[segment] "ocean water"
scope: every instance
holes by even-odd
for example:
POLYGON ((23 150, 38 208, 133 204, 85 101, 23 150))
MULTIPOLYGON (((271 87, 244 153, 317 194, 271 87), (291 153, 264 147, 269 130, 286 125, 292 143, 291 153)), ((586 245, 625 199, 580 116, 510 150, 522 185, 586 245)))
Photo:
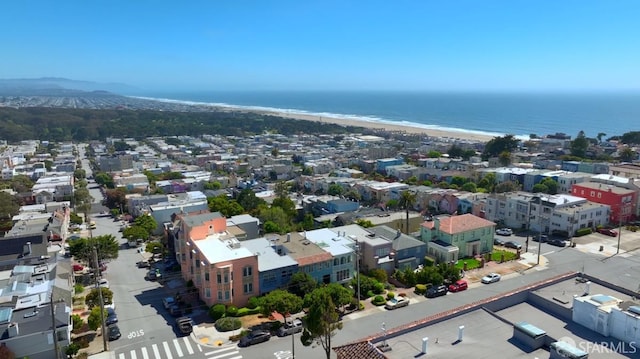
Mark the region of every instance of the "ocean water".
POLYGON ((496 135, 511 134, 528 139, 529 134, 544 135, 562 132, 574 137, 582 130, 589 137, 595 137, 600 133, 605 133, 604 138, 632 131, 640 131, 640 93, 446 93, 424 92, 213 92, 147 93, 145 97, 212 104, 223 106, 271 110, 368 121, 398 123, 420 127, 496 135))

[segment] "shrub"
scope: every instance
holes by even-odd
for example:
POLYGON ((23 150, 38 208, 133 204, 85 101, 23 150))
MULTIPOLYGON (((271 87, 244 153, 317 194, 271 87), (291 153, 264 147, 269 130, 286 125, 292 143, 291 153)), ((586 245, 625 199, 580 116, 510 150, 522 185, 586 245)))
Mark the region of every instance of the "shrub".
POLYGON ((431 258, 432 257, 425 256, 424 261, 424 266, 427 267, 434 266, 435 262, 435 259, 431 258))
POLYGON ((76 343, 70 343, 69 346, 65 347, 65 354, 70 357, 72 357, 76 355, 79 351, 80 349, 80 345, 76 343))
POLYGON ((260 307, 257 307, 252 309, 248 308, 242 308, 238 309, 237 315, 235 316, 240 317, 250 315, 259 314, 261 309, 260 307))
POLYGON ((230 305, 226 310, 226 316, 229 317, 236 317, 238 313, 238 308, 232 305, 230 305))
POLYGON ((222 332, 225 332, 239 329, 242 325, 242 323, 239 319, 232 317, 224 317, 226 318, 221 318, 215 321, 215 327, 218 331, 222 332))
POLYGON ((226 312, 226 306, 223 304, 215 304, 209 309, 208 313, 210 317, 214 320, 217 320, 223 317, 226 312))
POLYGON ((246 336, 249 332, 248 330, 242 330, 239 334, 235 335, 229 337, 230 340, 236 342, 234 341, 239 341, 242 337, 246 336))
POLYGON ((393 299, 395 296, 396 295, 392 292, 388 292, 387 295, 387 300, 393 299))
POLYGON ((84 290, 84 286, 81 284, 75 284, 74 287, 74 292, 77 294, 82 293, 84 290))
POLYGON ((260 304, 260 299, 257 297, 250 297, 248 301, 247 308, 252 309, 253 309, 257 308, 260 304))
POLYGON ((366 297, 369 298, 374 296, 375 295, 373 291, 371 290, 370 290, 366 292, 366 297))
POLYGON ((71 317, 73 325, 73 329, 76 330, 77 330, 81 329, 84 323, 84 322, 80 315, 74 314, 71 317))
POLYGON ((592 232, 591 228, 583 228, 576 230, 575 236, 577 237, 587 235, 592 233, 592 232))
POLYGON ((382 294, 384 291, 384 284, 379 282, 376 282, 374 285, 373 290, 374 294, 382 294))
POLYGON ((427 285, 425 284, 417 284, 415 287, 415 293, 419 295, 421 295, 425 294, 427 289, 427 285))
POLYGON ((376 295, 372 301, 372 305, 373 304, 377 306, 378 306, 382 305, 386 303, 386 301, 384 297, 380 295, 377 295, 377 297, 376 295))

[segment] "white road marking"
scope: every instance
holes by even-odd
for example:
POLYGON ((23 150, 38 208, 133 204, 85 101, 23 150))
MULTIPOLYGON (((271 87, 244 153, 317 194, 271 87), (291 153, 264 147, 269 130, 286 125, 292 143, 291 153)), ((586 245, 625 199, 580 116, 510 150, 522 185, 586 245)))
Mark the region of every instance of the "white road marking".
POLYGON ((131 359, 137 359, 136 353, 135 350, 131 350, 130 353, 131 359))
POLYGON ((124 353, 120 353, 118 357, 120 359, 124 359, 126 358, 124 353))
POLYGON ((149 359, 149 355, 148 354, 147 349, 148 348, 144 347, 140 350, 142 351, 142 355, 143 359, 149 359))
POLYGON ((163 345, 163 347, 166 353, 166 358, 169 359, 173 359, 172 353, 171 353, 169 345, 166 341, 162 343, 163 345))
POLYGON ((155 357, 155 359, 161 359, 160 353, 157 345, 155 344, 153 344, 152 347, 153 352, 155 357))
POLYGON ((173 342, 174 345, 177 353, 179 357, 183 357, 183 355, 184 355, 177 339, 174 339, 173 342))
POLYGON ((185 345, 189 354, 194 354, 194 351, 188 338, 189 337, 184 337, 184 339, 185 345))

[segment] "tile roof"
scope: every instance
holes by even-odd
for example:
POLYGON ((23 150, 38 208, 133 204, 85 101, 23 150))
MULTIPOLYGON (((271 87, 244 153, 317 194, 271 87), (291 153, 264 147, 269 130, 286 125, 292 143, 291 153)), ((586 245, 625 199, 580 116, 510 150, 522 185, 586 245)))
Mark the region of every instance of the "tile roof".
POLYGON ((429 229, 434 229, 437 221, 439 221, 439 227, 441 232, 451 234, 464 232, 496 225, 496 223, 476 216, 472 214, 462 214, 464 215, 444 216, 435 217, 433 221, 427 221, 422 224, 422 227, 429 229))
POLYGON ((388 357, 378 350, 371 342, 367 341, 352 343, 332 348, 337 354, 337 359, 388 359, 388 357))

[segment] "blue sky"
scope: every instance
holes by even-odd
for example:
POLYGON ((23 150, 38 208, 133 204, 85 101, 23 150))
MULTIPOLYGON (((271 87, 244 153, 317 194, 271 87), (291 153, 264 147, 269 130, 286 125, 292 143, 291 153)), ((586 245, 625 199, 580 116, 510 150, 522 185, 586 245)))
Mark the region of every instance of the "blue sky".
POLYGON ((506 90, 640 90, 640 2, 634 0, 596 1, 548 0, 356 1, 343 0, 301 1, 251 1, 71 0, 4 1, 0 13, 1 33, 0 78, 29 78, 51 76, 102 82, 120 82, 150 90, 441 90, 449 91, 506 90))

